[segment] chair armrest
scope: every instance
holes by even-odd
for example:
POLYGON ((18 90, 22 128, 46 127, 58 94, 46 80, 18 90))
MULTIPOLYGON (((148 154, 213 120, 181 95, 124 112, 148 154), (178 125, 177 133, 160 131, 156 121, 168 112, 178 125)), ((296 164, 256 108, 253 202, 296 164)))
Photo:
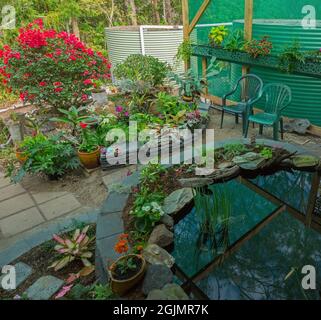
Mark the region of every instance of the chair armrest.
POLYGON ((222 97, 223 106, 226 106, 226 102, 228 97, 234 94, 237 90, 237 87, 239 86, 237 86, 233 89, 234 90, 228 93, 222 97))

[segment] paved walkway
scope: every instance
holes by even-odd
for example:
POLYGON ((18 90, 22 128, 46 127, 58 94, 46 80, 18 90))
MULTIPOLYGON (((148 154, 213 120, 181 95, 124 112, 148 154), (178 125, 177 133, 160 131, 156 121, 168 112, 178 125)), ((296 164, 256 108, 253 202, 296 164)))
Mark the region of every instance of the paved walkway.
POLYGON ((1 172, 0 175, 0 240, 11 237, 33 228, 41 224, 68 214, 75 214, 84 210, 74 195, 66 192, 46 192, 32 193, 27 191, 19 184, 11 184, 9 179, 5 178, 1 172))

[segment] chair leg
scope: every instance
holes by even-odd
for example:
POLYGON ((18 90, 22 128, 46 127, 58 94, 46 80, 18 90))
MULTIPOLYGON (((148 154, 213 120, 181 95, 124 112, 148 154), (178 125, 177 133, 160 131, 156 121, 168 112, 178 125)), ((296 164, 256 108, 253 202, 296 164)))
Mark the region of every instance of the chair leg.
POLYGON ((259 134, 262 135, 263 135, 263 125, 260 124, 259 127, 259 134))
POLYGON ((280 125, 281 135, 281 139, 284 140, 284 122, 282 116, 280 119, 280 125))
POLYGON ((221 118, 221 124, 220 129, 224 128, 223 127, 224 117, 225 112, 223 108, 221 118))
POLYGON ((276 141, 280 140, 279 139, 279 122, 277 121, 273 126, 273 139, 276 141))
POLYGON ((244 134, 244 138, 247 138, 248 137, 248 133, 249 129, 250 121, 246 121, 245 130, 244 134))
POLYGON ((239 116, 237 113, 235 116, 235 123, 238 124, 239 124, 239 116))

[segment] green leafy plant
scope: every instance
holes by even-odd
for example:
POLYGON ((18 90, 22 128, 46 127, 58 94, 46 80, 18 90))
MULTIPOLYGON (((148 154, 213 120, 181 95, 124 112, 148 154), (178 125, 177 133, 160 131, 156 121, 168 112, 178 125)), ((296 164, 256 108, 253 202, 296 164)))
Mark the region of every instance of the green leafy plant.
POLYGON ((96 284, 98 285, 93 286, 93 287, 90 293, 94 300, 109 300, 115 298, 115 296, 110 286, 108 285, 96 284))
POLYGON ((180 45, 178 48, 178 49, 177 53, 175 57, 177 61, 177 62, 182 61, 184 62, 189 60, 191 58, 192 54, 192 44, 190 40, 184 40, 180 45))
POLYGON ((236 143, 237 144, 229 144, 225 146, 224 147, 223 156, 226 160, 230 160, 236 156, 242 155, 243 154, 249 151, 244 144, 240 144, 236 143))
POLYGON ((234 52, 235 51, 242 51, 244 50, 244 46, 246 43, 246 41, 244 39, 244 32, 241 30, 235 30, 235 31, 231 33, 225 41, 223 46, 226 50, 234 52))
POLYGON ((269 40, 269 36, 265 36, 260 40, 256 40, 254 39, 248 42, 244 45, 244 49, 251 57, 255 58, 262 57, 270 55, 271 52, 273 48, 273 44, 269 40))
POLYGON ((65 123, 71 126, 73 136, 76 132, 77 128, 82 121, 84 123, 94 121, 97 119, 95 117, 87 115, 81 115, 88 110, 87 107, 81 107, 77 108, 73 106, 67 110, 59 108, 58 111, 63 114, 63 115, 64 116, 51 118, 50 121, 55 122, 65 123))
POLYGON ((206 71, 206 78, 200 77, 191 69, 187 70, 185 73, 181 74, 170 72, 168 75, 170 79, 176 82, 179 88, 179 94, 189 98, 193 98, 201 95, 204 91, 207 86, 207 81, 216 76, 220 73, 222 69, 221 70, 222 64, 216 63, 216 59, 214 56, 210 61, 206 71))
POLYGON ((283 52, 279 55, 279 66, 282 71, 289 73, 293 72, 296 64, 299 63, 305 63, 306 61, 305 55, 301 51, 300 43, 298 41, 294 41, 291 46, 286 47, 283 52))
POLYGON ((226 189, 217 189, 209 188, 209 194, 205 194, 200 190, 196 190, 194 198, 195 208, 199 221, 199 225, 201 232, 198 241, 198 245, 200 248, 204 247, 208 250, 211 250, 214 254, 220 249, 225 250, 229 244, 229 227, 232 211, 232 197, 226 189))
POLYGON ((217 26, 212 28, 209 34, 209 36, 210 44, 216 47, 221 47, 222 44, 225 38, 228 34, 228 30, 226 26, 222 25, 223 26, 217 26))
POLYGON ((120 271, 121 275, 125 275, 130 271, 134 271, 137 269, 137 265, 132 257, 127 257, 129 258, 124 258, 118 261, 116 267, 119 271, 120 271))
POLYGON ((71 143, 63 140, 61 134, 55 135, 48 138, 43 135, 38 135, 34 137, 28 137, 23 141, 19 147, 23 152, 27 159, 17 171, 14 166, 9 165, 7 169, 7 175, 11 177, 12 181, 16 183, 21 181, 26 173, 35 174, 44 174, 53 179, 63 176, 67 171, 79 168, 79 160, 71 143))
POLYGON ((52 238, 58 243, 55 247, 55 251, 60 255, 60 258, 53 263, 49 268, 53 268, 55 271, 59 271, 68 265, 73 261, 78 260, 82 262, 85 267, 79 272, 81 276, 88 275, 93 272, 95 268, 93 264, 89 261, 93 256, 93 245, 96 237, 90 237, 86 234, 91 226, 86 226, 83 230, 76 229, 72 237, 68 238, 68 237, 63 238, 55 234, 52 238))
POLYGON ((273 158, 273 150, 271 148, 265 147, 260 153, 261 156, 267 160, 269 160, 273 158))
POLYGON ((158 59, 151 56, 145 55, 135 54, 129 56, 124 62, 116 66, 114 73, 115 77, 119 80, 126 79, 130 80, 134 82, 141 81, 149 83, 152 87, 162 85, 170 68, 167 64, 162 62, 158 59))
POLYGON ((90 153, 96 151, 99 146, 99 139, 95 131, 88 129, 88 125, 84 123, 80 123, 80 125, 82 128, 83 129, 81 135, 81 142, 79 146, 78 145, 78 150, 81 152, 90 153))

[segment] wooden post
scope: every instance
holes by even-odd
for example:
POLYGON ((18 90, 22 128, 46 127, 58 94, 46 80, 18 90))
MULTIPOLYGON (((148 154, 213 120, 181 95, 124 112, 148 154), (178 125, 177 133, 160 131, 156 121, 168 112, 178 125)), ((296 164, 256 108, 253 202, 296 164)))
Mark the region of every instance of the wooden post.
MULTIPOLYGON (((188 0, 182 0, 182 4, 183 24, 183 40, 185 41, 189 41, 190 37, 190 33, 189 32, 190 29, 189 24, 189 5, 188 0)), ((186 60, 188 61, 185 61, 185 71, 187 71, 190 67, 190 60, 186 60)))
MULTIPOLYGON (((248 41, 252 40, 253 34, 253 0, 244 0, 245 2, 244 24, 244 36, 246 41, 248 41)), ((243 66, 242 71, 243 75, 249 73, 250 68, 247 66, 243 66)))
POLYGON ((202 75, 206 83, 205 94, 208 95, 208 88, 207 73, 207 59, 206 57, 202 57, 202 75))

